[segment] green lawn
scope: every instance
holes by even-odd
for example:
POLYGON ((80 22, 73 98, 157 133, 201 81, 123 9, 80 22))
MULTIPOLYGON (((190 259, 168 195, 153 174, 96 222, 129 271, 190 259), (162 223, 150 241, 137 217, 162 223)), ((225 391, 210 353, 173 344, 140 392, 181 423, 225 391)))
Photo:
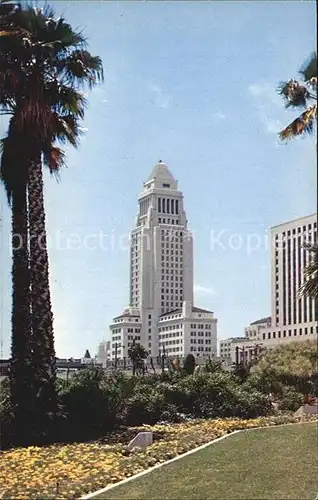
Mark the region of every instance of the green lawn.
POLYGON ((227 500, 242 499, 265 500, 280 499, 314 500, 318 493, 318 430, 317 423, 307 423, 287 426, 258 429, 252 431, 239 433, 180 460, 156 470, 149 474, 108 491, 94 498, 113 499, 195 499, 227 500))

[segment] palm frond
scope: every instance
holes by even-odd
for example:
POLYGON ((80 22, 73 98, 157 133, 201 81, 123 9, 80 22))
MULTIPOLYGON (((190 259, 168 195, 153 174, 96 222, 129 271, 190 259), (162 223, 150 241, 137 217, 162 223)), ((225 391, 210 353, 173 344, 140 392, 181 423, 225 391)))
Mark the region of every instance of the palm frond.
POLYGON ((314 104, 306 109, 304 112, 285 128, 279 132, 279 136, 281 140, 289 140, 297 136, 299 136, 312 133, 314 129, 314 125, 317 118, 317 104, 314 104))
POLYGON ((46 98, 50 104, 53 110, 59 113, 64 114, 72 114, 82 119, 84 116, 85 109, 87 105, 87 100, 84 94, 78 91, 72 87, 60 84, 54 80, 47 85, 45 91, 46 98))
POLYGON ((30 6, 15 10, 7 7, 3 10, 5 16, 1 16, 0 57, 0 103, 1 111, 14 113, 14 126, 9 135, 15 138, 15 145, 21 146, 21 154, 29 155, 28 144, 35 143, 40 148, 44 163, 55 174, 64 163, 64 152, 55 146, 55 141, 77 147, 82 132, 78 122, 83 119, 87 101, 81 89, 86 85, 90 88, 103 80, 103 68, 101 59, 90 54, 86 49, 87 42, 80 30, 73 30, 63 17, 57 18, 53 10, 48 7, 41 9, 30 6))
POLYGON ((5 138, 1 139, 0 144, 0 151, 1 155, 0 162, 0 180, 4 186, 9 204, 10 204, 12 197, 14 191, 18 185, 20 186, 27 183, 27 169, 25 159, 19 155, 16 145, 17 143, 12 136, 8 134, 5 138))
POLYGON ((79 143, 79 138, 82 134, 78 123, 78 119, 72 114, 62 116, 55 112, 52 116, 52 122, 51 126, 52 136, 52 140, 58 140, 62 144, 70 143, 75 149, 79 143))
POLYGON ((66 165, 65 162, 65 154, 63 150, 55 146, 48 146, 50 147, 44 149, 43 154, 43 161, 45 165, 49 168, 50 173, 55 175, 58 179, 59 170, 64 166, 66 165))
POLYGON ((15 11, 21 10, 21 6, 19 3, 15 3, 10 0, 0 0, 0 15, 1 21, 7 17, 8 15, 12 15, 15 11))
POLYGON ((69 85, 77 85, 82 86, 86 84, 91 88, 96 84, 104 80, 102 61, 99 56, 92 56, 87 50, 75 50, 69 55, 58 62, 58 68, 60 73, 65 76, 66 80, 69 85))
POLYGON ((292 107, 306 107, 307 103, 307 99, 310 98, 310 94, 308 90, 305 86, 300 84, 295 80, 290 80, 286 82, 281 82, 278 86, 278 92, 283 98, 285 102, 285 108, 292 107))
POLYGON ((306 243, 302 246, 310 253, 309 262, 304 269, 303 276, 304 280, 303 284, 299 287, 299 295, 304 296, 311 298, 315 298, 318 297, 318 247, 317 243, 306 243))
POLYGON ((306 297, 313 298, 317 298, 318 296, 318 273, 316 272, 312 277, 303 283, 299 289, 299 294, 306 297))
POLYGON ((302 76, 305 82, 308 82, 313 78, 318 76, 317 57, 317 53, 313 52, 305 62, 299 72, 302 76))
POLYGON ((314 255, 318 254, 318 247, 317 243, 312 243, 306 242, 304 243, 303 243, 302 247, 306 250, 314 255))

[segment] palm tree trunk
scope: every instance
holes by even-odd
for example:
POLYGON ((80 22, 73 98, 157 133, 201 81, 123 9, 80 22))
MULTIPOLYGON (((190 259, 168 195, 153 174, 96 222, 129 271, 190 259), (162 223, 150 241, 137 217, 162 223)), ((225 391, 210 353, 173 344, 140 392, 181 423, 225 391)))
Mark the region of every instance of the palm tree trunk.
POLYGON ((29 263, 27 206, 26 188, 25 184, 15 189, 12 194, 12 350, 10 375, 11 399, 14 417, 14 433, 13 440, 15 444, 24 444, 24 440, 27 436, 26 428, 31 416, 30 412, 32 407, 32 378, 31 374, 32 364, 30 344, 31 334, 30 297, 30 286, 29 263))
POLYGON ((42 169, 40 157, 30 163, 28 182, 29 222, 30 246, 31 297, 33 342, 33 362, 36 373, 36 379, 38 403, 38 427, 43 437, 51 430, 51 424, 57 410, 56 389, 55 385, 56 379, 56 362, 54 346, 53 317, 51 303, 49 281, 49 267, 46 235, 42 169))

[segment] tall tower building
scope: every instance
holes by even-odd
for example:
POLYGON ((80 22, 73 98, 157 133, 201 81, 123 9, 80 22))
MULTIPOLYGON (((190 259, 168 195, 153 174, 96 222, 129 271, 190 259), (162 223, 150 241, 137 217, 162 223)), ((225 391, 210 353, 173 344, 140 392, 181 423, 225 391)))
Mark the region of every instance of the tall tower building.
POLYGON ((318 299, 306 297, 300 294, 299 290, 305 279, 304 272, 305 267, 311 262, 311 255, 306 248, 306 244, 317 244, 317 213, 272 227, 270 233, 271 271, 271 316, 253 322, 245 330, 245 337, 228 339, 221 341, 220 350, 223 356, 226 355, 236 362, 236 347, 238 347, 240 359, 253 359, 256 345, 262 348, 270 348, 293 341, 300 341, 309 339, 317 341, 318 331, 318 299))
POLYGON ((309 264, 310 254, 305 247, 306 243, 310 244, 317 243, 317 214, 313 214, 271 228, 271 293, 272 307, 271 328, 263 331, 263 339, 271 343, 287 340, 299 340, 309 338, 313 334, 317 334, 318 326, 318 300, 300 295, 298 290, 304 281, 304 269, 309 264))
POLYGON ((216 321, 211 311, 201 310, 193 306, 193 234, 188 230, 182 192, 178 190, 178 183, 165 164, 160 161, 155 165, 138 199, 139 208, 134 229, 131 234, 130 269, 130 288, 129 307, 111 324, 112 340, 112 355, 121 358, 127 356, 128 349, 133 339, 145 346, 151 356, 157 356, 164 348, 168 354, 183 356, 190 352, 202 356, 216 354, 216 321), (196 342, 196 331, 191 338, 190 325, 194 325, 192 330, 196 329, 196 321, 204 316, 204 323, 198 323, 205 339, 205 329, 207 342, 196 342))

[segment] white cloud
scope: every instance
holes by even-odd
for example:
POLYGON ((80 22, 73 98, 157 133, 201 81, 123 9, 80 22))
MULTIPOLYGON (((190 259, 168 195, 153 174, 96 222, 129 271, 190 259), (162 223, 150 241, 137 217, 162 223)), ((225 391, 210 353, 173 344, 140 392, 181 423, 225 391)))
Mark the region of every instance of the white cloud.
POLYGON ((248 88, 249 92, 263 105, 272 104, 280 107, 282 103, 281 99, 277 93, 275 84, 265 83, 259 84, 250 84, 248 88))
POLYGON ((194 290, 196 293, 207 294, 214 295, 216 294, 215 290, 211 287, 206 287, 202 285, 198 284, 195 284, 194 286, 194 290))
POLYGON ((267 130, 270 133, 278 134, 281 129, 282 131, 283 126, 280 120, 269 119, 265 119, 267 120, 264 120, 267 130))
POLYGON ((255 84, 250 84, 248 88, 249 91, 252 95, 257 96, 261 95, 263 91, 263 87, 261 85, 255 84))
POLYGON ((217 113, 213 113, 215 114, 213 115, 216 120, 225 120, 226 116, 224 113, 220 112, 215 112, 217 113))
POLYGON ((277 134, 283 127, 282 122, 277 117, 282 115, 284 109, 282 101, 276 91, 275 84, 266 83, 256 84, 249 84, 248 90, 254 100, 258 112, 259 120, 263 123, 265 130, 269 133, 277 135, 277 134))
POLYGON ((166 109, 170 107, 171 100, 171 96, 168 95, 159 84, 149 83, 148 87, 153 97, 153 101, 154 105, 161 108, 166 109))

